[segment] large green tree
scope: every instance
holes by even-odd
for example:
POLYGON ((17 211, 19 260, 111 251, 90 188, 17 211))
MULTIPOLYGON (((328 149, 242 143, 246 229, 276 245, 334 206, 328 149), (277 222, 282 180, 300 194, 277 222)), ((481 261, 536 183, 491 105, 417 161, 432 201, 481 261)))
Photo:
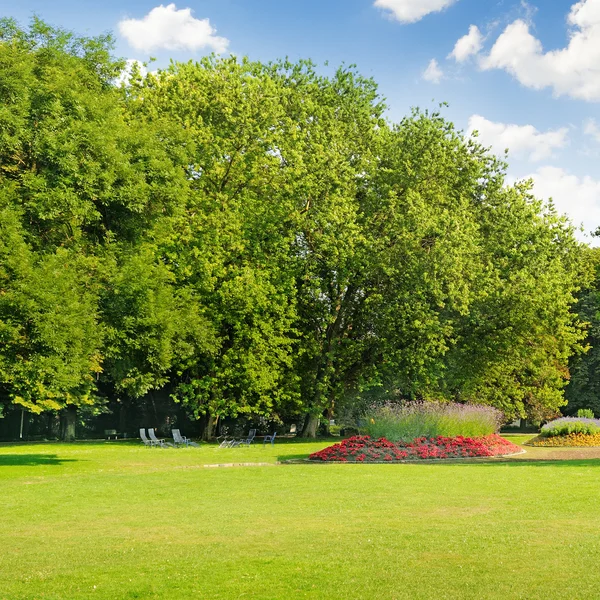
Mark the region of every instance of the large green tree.
MULTIPOLYGON (((187 184, 186 173, 166 151, 156 129, 126 120, 122 92, 113 84, 124 63, 113 59, 111 37, 84 38, 50 27, 35 18, 28 30, 19 28, 13 20, 0 20, 0 184, 3 216, 0 229, 4 243, 1 290, 3 305, 0 322, 11 339, 0 348, 5 374, 2 383, 4 402, 16 402, 33 411, 55 410, 91 401, 94 381, 102 367, 104 322, 97 309, 99 294, 108 299, 106 281, 124 281, 110 268, 130 264, 118 257, 139 246, 159 219, 175 213, 180 194, 187 184)), ((115 348, 117 340, 113 334, 109 339, 111 356, 124 353, 115 348)), ((69 410, 68 438, 73 436, 73 410, 69 410)), ((105 301, 103 308, 115 318, 116 307, 108 308, 105 301)), ((111 377, 121 377, 118 368, 111 377)), ((155 352, 150 347, 139 352, 155 352)))

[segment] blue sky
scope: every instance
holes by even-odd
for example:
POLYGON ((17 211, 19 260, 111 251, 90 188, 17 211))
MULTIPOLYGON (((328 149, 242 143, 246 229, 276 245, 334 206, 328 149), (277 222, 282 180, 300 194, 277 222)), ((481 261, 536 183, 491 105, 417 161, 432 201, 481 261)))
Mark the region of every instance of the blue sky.
POLYGON ((413 106, 430 108, 445 100, 450 106, 443 111, 461 130, 479 129, 482 141, 500 151, 510 146, 510 177, 533 176, 539 197, 553 196, 558 208, 589 230, 600 226, 600 173, 597 166, 600 153, 600 0, 317 0, 179 0, 174 4, 149 0, 106 0, 99 2, 80 0, 26 0, 19 3, 0 0, 1 16, 11 16, 25 24, 34 13, 51 23, 91 35, 111 31, 116 34, 118 55, 142 61, 154 55, 160 68, 171 58, 186 60, 217 50, 265 61, 288 56, 292 59, 309 58, 320 64, 355 63, 363 74, 374 77, 387 101, 389 119, 398 120, 413 106))

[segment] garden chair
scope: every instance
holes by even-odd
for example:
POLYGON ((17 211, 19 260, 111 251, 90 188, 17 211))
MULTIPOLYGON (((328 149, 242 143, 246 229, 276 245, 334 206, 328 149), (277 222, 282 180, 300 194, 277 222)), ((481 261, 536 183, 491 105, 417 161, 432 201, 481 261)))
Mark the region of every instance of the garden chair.
POLYGON ((140 433, 140 437, 145 447, 150 447, 154 446, 154 442, 146 437, 145 429, 141 428, 139 431, 140 433))
POLYGON ((172 447, 173 445, 167 442, 163 439, 158 439, 156 436, 153 428, 149 428, 148 430, 148 434, 150 438, 150 439, 154 444, 155 445, 162 447, 172 447))
POLYGON ((270 442, 273 446, 277 433, 275 432, 271 435, 264 436, 263 441, 263 445, 264 445, 268 442, 270 442))
POLYGON ((172 429, 172 434, 175 447, 181 445, 199 447, 199 445, 186 437, 182 436, 179 429, 172 429))
POLYGON ((248 437, 244 439, 235 441, 232 443, 230 447, 239 446, 243 445, 250 446, 254 439, 256 434, 256 429, 251 429, 249 432, 248 437))
POLYGON ((216 439, 219 443, 219 448, 225 448, 230 447, 235 443, 235 439, 228 439, 227 436, 221 436, 216 439))

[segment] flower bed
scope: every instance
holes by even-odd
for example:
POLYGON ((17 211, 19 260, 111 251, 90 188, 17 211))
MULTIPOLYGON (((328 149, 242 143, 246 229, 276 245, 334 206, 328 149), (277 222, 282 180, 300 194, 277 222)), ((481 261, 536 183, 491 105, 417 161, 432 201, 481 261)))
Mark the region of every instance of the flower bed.
POLYGON ((600 447, 600 433, 593 434, 571 433, 571 434, 549 437, 540 436, 528 442, 528 445, 539 447, 600 447))
POLYGON ((309 459, 314 461, 331 462, 394 462, 412 460, 445 459, 489 457, 513 454, 521 452, 521 448, 496 434, 492 434, 484 437, 470 438, 461 436, 451 437, 417 438, 410 442, 398 442, 394 443, 384 438, 375 439, 369 436, 358 436, 352 437, 310 455, 309 459))

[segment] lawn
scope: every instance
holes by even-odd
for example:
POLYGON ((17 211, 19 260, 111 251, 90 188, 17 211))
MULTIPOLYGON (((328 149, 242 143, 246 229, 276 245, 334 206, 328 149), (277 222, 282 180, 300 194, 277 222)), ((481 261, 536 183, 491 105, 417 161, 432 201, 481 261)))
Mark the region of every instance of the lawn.
POLYGON ((516 459, 439 464, 350 465, 320 464, 275 464, 279 459, 303 457, 328 443, 283 442, 271 447, 220 449, 213 446, 174 450, 146 449, 133 442, 9 445, 0 446, 1 519, 0 524, 0 599, 242 598, 413 599, 559 598, 599 598, 600 522, 598 503, 600 459, 546 460, 562 456, 558 450, 532 448, 516 459), (270 465, 208 468, 203 465, 252 462, 270 465))

